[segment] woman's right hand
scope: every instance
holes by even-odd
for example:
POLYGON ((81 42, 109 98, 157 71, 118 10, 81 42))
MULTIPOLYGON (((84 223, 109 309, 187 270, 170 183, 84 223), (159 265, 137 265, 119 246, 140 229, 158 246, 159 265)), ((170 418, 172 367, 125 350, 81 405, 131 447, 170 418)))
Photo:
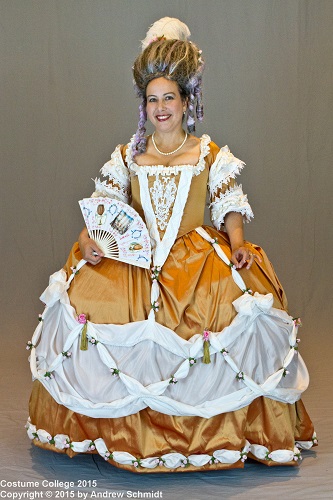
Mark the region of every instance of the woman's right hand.
POLYGON ((83 259, 89 263, 93 265, 97 264, 101 261, 104 256, 103 252, 100 249, 94 241, 89 237, 88 233, 87 228, 84 228, 80 234, 78 240, 79 246, 83 259))

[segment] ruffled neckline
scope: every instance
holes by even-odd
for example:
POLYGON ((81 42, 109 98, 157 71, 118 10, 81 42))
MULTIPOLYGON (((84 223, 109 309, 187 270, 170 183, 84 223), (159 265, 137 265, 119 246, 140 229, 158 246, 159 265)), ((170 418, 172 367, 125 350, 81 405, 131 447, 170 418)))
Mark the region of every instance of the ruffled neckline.
POLYGON ((132 155, 132 150, 134 142, 135 136, 134 134, 128 145, 126 153, 126 162, 129 169, 133 173, 137 174, 139 170, 144 170, 150 175, 161 173, 169 175, 173 174, 177 174, 183 170, 191 170, 194 175, 199 175, 205 168, 205 160, 206 156, 210 153, 210 149, 209 144, 211 142, 211 138, 207 134, 203 134, 200 139, 200 153, 198 161, 195 165, 191 164, 183 164, 179 165, 167 166, 161 164, 157 165, 139 165, 133 160, 132 155))

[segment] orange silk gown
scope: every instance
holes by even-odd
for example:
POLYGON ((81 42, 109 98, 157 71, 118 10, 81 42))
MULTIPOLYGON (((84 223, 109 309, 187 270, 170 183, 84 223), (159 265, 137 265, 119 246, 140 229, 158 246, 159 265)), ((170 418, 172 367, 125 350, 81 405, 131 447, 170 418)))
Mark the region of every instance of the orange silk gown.
MULTIPOLYGON (((245 466, 241 456, 231 463, 213 459, 201 466, 194 465, 186 459, 181 467, 165 467, 162 459, 154 468, 140 467, 141 459, 177 453, 187 457, 206 454, 212 457, 216 450, 241 451, 247 442, 265 447, 271 452, 278 450, 294 450, 296 441, 312 442, 314 433, 313 426, 301 401, 289 404, 262 396, 257 397, 248 405, 234 411, 228 411, 209 417, 169 415, 147 407, 136 413, 115 418, 95 418, 78 413, 57 403, 41 383, 35 380, 30 401, 30 419, 37 429, 44 429, 52 436, 63 434, 69 436, 71 442, 95 441, 101 438, 110 452, 109 463, 136 472, 153 472, 213 470, 245 466), (139 466, 115 461, 112 454, 116 451, 128 452, 137 459, 139 466)), ((219 259, 212 245, 196 232, 195 228, 203 225, 209 169, 216 157, 218 148, 211 142, 209 154, 205 158, 205 167, 199 175, 193 177, 177 237, 164 264, 159 278, 161 306, 156 314, 156 321, 170 329, 187 341, 196 333, 206 330, 220 332, 231 323, 236 314, 233 303, 242 293, 233 280, 229 268, 219 259)), ((70 302, 78 314, 84 312, 94 324, 123 324, 146 320, 150 311, 151 271, 106 258, 96 266, 86 264, 74 279, 68 291, 70 302)), ((266 254, 259 246, 245 242, 252 252, 261 256, 262 262, 255 261, 250 270, 243 268, 239 272, 248 288, 262 294, 272 293, 274 300, 274 308, 287 310, 287 303, 284 291, 266 254)), ((204 226, 209 235, 216 240, 229 258, 231 253, 228 235, 211 227, 204 226)), ((144 219, 138 179, 134 174, 131 178, 132 205, 144 219)), ((64 268, 68 276, 82 257, 77 243, 75 243, 64 268)), ((52 441, 46 442, 34 437, 34 445, 73 456, 77 453, 70 446, 59 450, 52 441)), ((255 457, 250 451, 247 455, 270 466, 282 464, 267 457, 255 457)), ((209 380, 204 380, 197 388, 202 394, 209 393, 209 380)), ((281 463, 285 465, 297 465, 299 461, 292 459, 281 463)), ((155 177, 149 176, 150 188, 155 177)), ((96 448, 85 453, 97 453, 96 448)), ((92 366, 87 366, 87 370, 93 370, 92 366)))

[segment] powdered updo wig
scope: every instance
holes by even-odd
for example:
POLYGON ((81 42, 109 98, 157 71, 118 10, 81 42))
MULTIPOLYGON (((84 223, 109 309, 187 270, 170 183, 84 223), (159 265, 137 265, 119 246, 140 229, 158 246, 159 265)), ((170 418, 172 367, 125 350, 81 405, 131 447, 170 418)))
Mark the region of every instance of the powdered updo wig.
POLYGON ((190 35, 190 31, 186 25, 177 19, 166 17, 154 23, 147 33, 146 38, 142 42, 142 52, 135 61, 133 68, 134 84, 137 94, 141 99, 139 110, 140 114, 138 126, 133 146, 133 156, 146 151, 145 124, 147 119, 146 108, 146 88, 151 80, 162 77, 177 82, 181 98, 188 99, 187 118, 187 128, 190 133, 195 132, 195 118, 201 121, 203 117, 202 90, 202 76, 204 64, 200 51, 195 44, 187 40, 190 35))

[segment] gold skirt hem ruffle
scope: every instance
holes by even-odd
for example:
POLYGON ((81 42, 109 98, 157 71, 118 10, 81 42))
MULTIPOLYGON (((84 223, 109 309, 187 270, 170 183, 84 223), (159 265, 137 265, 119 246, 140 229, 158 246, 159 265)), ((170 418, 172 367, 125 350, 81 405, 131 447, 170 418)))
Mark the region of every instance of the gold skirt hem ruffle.
POLYGON ((35 381, 30 401, 30 420, 28 433, 36 446, 74 457, 84 441, 95 448, 82 453, 97 453, 114 466, 138 473, 183 472, 243 468, 247 458, 251 458, 268 466, 297 466, 300 462, 300 452, 295 445, 299 442, 311 442, 316 446, 316 441, 313 426, 301 401, 291 405, 262 397, 257 398, 248 406, 236 411, 224 413, 208 419, 197 417, 183 417, 166 415, 147 408, 133 415, 112 419, 96 419, 78 414, 57 403, 39 381, 35 381), (117 452, 128 454, 126 458, 131 463, 118 463, 117 452), (177 455, 178 459, 172 458, 177 465, 170 467, 164 460, 177 455), (206 454, 208 463, 196 465, 196 461, 206 454), (258 445, 260 453, 266 447, 266 458, 255 455, 258 445), (149 461, 148 468, 141 463, 144 459, 149 461), (107 453, 103 453, 102 441, 107 453), (281 450, 285 456, 281 462, 281 450), (290 460, 285 461, 289 453, 290 460))

